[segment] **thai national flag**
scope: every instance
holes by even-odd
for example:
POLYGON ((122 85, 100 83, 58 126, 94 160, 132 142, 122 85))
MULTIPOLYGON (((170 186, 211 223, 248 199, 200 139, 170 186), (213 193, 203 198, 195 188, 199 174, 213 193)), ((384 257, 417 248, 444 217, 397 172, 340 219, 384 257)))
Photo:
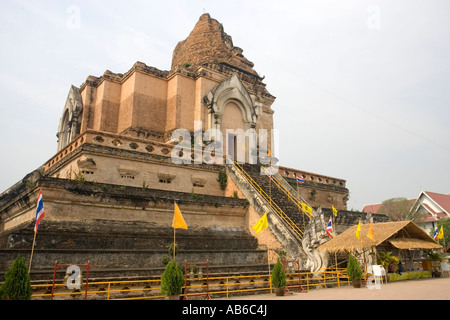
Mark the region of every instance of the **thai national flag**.
POLYGON ((302 183, 304 183, 304 179, 303 179, 299 176, 296 174, 296 176, 297 182, 302 183))
POLYGON ((38 198, 37 204, 36 217, 35 223, 34 232, 37 233, 38 228, 41 221, 44 217, 45 215, 43 201, 42 192, 40 191, 38 198))
POLYGON ((437 224, 435 229, 434 236, 434 240, 437 240, 438 238, 439 230, 438 232, 438 227, 437 224))
POLYGON ((332 225, 332 221, 331 217, 330 217, 326 230, 326 232, 329 236, 330 238, 334 237, 332 235, 333 230, 332 225))

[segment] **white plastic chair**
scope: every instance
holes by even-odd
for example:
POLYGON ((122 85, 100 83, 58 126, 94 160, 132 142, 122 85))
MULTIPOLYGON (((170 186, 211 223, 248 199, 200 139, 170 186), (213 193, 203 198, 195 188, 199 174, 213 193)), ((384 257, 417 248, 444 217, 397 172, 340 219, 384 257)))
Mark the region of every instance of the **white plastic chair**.
POLYGON ((383 281, 383 277, 384 277, 387 284, 387 279, 385 270, 382 265, 372 265, 373 272, 375 279, 376 282, 380 280, 381 278, 381 284, 383 281))
POLYGON ((448 263, 449 262, 442 261, 440 262, 442 274, 444 277, 446 272, 450 274, 450 267, 448 263))

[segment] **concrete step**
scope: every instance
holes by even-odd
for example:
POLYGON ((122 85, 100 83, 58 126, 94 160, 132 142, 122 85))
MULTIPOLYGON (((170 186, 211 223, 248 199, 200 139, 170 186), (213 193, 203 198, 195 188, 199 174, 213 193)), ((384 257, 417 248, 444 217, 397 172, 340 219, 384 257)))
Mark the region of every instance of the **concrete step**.
POLYGON ((261 170, 259 165, 242 164, 242 167, 263 190, 266 194, 270 196, 273 201, 302 231, 309 222, 309 218, 305 217, 303 213, 299 209, 297 205, 291 200, 288 197, 283 191, 281 191, 275 183, 270 181, 269 176, 261 174, 261 170))

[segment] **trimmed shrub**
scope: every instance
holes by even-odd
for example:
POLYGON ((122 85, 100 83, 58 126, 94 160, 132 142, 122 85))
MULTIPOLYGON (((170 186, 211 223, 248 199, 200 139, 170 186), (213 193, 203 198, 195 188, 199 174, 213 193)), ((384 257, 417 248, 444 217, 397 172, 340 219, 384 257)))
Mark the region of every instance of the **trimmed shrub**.
POLYGON ((356 258, 352 255, 350 253, 349 258, 349 260, 347 266, 347 275, 351 281, 354 280, 361 280, 362 278, 363 273, 358 263, 356 258))
POLYGON ((177 264, 175 260, 173 260, 168 263, 164 272, 161 279, 161 293, 170 296, 177 295, 181 294, 181 289, 184 284, 184 277, 183 273, 177 264))
POLYGON ((13 263, 12 265, 5 275, 5 281, 0 288, 0 300, 31 300, 32 291, 30 278, 27 267, 25 262, 25 258, 19 256, 13 263))
POLYGON ((284 270, 279 258, 278 258, 277 262, 274 267, 272 271, 272 284, 274 288, 281 288, 286 286, 286 278, 284 270))

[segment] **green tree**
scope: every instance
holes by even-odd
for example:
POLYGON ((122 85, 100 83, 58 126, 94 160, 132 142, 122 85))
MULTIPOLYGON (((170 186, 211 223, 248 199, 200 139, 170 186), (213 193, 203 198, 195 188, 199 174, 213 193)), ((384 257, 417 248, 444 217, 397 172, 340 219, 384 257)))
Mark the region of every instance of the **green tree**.
POLYGON ((354 280, 361 280, 363 274, 361 268, 358 263, 357 259, 351 254, 349 254, 349 258, 347 266, 347 275, 351 281, 354 280))
POLYGON ((378 252, 377 260, 377 264, 380 265, 382 265, 386 272, 390 264, 398 265, 399 261, 400 263, 400 258, 396 256, 392 256, 392 252, 387 252, 382 251, 378 252))
POLYGON ((161 293, 169 296, 178 295, 181 293, 181 289, 184 284, 184 277, 183 273, 177 264, 175 260, 173 260, 168 263, 164 272, 161 278, 161 293))
POLYGON ((279 258, 278 258, 276 263, 272 271, 272 284, 274 288, 284 288, 286 285, 286 278, 284 270, 279 258))
POLYGON ((382 204, 377 213, 385 214, 393 221, 413 220, 417 223, 421 223, 423 219, 423 215, 411 213, 411 209, 414 202, 405 198, 392 198, 382 202, 382 204))
POLYGON ((30 277, 28 273, 27 267, 25 262, 25 258, 18 256, 10 268, 5 275, 5 281, 0 288, 0 300, 30 300, 32 293, 30 277))

